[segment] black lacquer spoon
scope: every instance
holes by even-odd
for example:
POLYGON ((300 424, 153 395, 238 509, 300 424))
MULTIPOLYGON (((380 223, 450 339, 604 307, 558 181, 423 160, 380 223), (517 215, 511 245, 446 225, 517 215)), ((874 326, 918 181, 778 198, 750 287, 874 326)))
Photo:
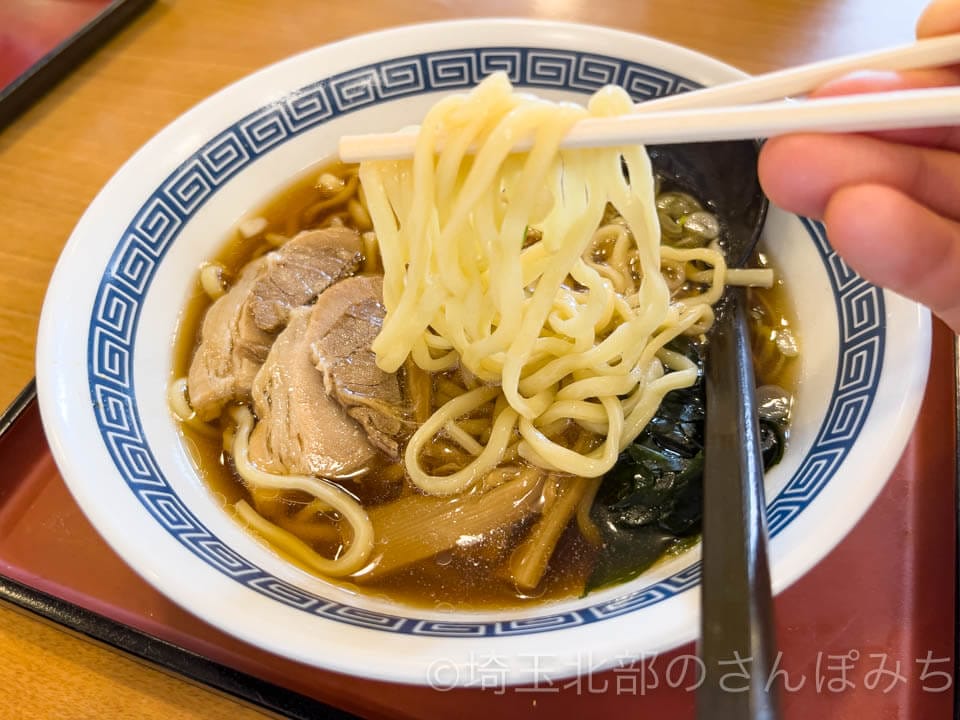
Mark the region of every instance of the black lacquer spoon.
MULTIPOLYGON (((746 318, 746 294, 743 288, 729 288, 718 310, 717 319, 710 336, 705 376, 706 416, 700 658, 704 664, 704 678, 697 692, 697 720, 772 720, 780 716, 776 692, 769 680, 774 667, 776 647, 768 560, 762 461, 754 393, 755 385, 746 318)), ((768 204, 757 179, 757 144, 751 141, 673 145, 648 148, 657 173, 709 204, 721 222, 723 246, 729 267, 742 266, 753 254, 763 226, 768 204)))

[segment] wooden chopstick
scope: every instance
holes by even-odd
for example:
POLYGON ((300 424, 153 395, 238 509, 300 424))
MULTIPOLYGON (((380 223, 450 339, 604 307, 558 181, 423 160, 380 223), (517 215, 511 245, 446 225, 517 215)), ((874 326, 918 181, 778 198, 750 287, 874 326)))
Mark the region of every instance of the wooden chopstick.
POLYGON ((869 70, 884 71, 898 71, 945 66, 960 62, 960 33, 920 40, 904 45, 831 59, 755 76, 742 80, 660 98, 637 104, 637 111, 659 111, 734 105, 762 102, 807 94, 824 83, 853 72, 869 70))
MULTIPOLYGON (((960 88, 934 88, 727 107, 627 114, 622 116, 586 119, 575 124, 560 143, 565 148, 606 147, 634 144, 662 144, 760 138, 801 131, 834 133, 845 132, 867 132, 906 128, 930 127, 960 123, 960 88)), ((342 136, 339 146, 340 159, 345 162, 357 162, 373 159, 398 159, 412 156, 416 142, 415 133, 389 133, 380 135, 342 136)), ((530 150, 532 138, 517 142, 514 149, 519 152, 530 150)))
MULTIPOLYGON (((960 33, 918 41, 912 44, 815 63, 638 104, 634 114, 615 118, 589 119, 577 124, 563 145, 568 148, 638 143, 646 144, 752 138, 798 131, 839 132, 871 131, 910 127, 921 127, 960 122, 954 89, 920 90, 768 104, 763 102, 806 93, 824 82, 856 70, 906 70, 960 63, 960 33), (917 107, 900 107, 915 102, 917 107), (714 108, 709 114, 704 108, 714 108)), ((352 162, 374 159, 395 159, 412 156, 416 140, 416 127, 397 133, 342 136, 339 146, 341 161, 352 162)))

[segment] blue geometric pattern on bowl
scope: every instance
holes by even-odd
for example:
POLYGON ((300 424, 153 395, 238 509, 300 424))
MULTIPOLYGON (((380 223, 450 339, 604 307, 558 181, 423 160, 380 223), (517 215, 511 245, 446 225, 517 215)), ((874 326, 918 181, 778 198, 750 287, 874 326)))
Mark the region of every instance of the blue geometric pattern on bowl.
MULTIPOLYGON (((142 303, 159 264, 185 224, 224 183, 258 157, 299 134, 333 118, 382 102, 434 91, 470 88, 492 71, 505 71, 516 86, 590 93, 609 83, 623 86, 636 101, 693 89, 699 85, 675 74, 635 62, 602 55, 554 49, 493 47, 427 53, 391 59, 326 78, 256 111, 219 133, 173 172, 138 211, 119 242, 99 285, 88 336, 88 374, 94 414, 107 450, 131 490, 161 526, 198 557, 227 576, 280 603, 331 620, 389 632, 438 637, 476 637, 530 634, 591 623, 653 605, 699 584, 699 563, 645 588, 580 610, 501 622, 457 622, 426 620, 369 611, 326 600, 269 574, 236 553, 211 533, 178 498, 161 472, 143 433, 135 400, 132 371, 135 333, 142 303)), ((881 372, 885 336, 883 294, 850 271, 831 249, 820 225, 803 221, 827 269, 837 307, 840 327, 840 361, 828 412, 816 440, 796 473, 767 507, 771 536, 785 528, 822 490, 855 442, 869 411, 881 372)))

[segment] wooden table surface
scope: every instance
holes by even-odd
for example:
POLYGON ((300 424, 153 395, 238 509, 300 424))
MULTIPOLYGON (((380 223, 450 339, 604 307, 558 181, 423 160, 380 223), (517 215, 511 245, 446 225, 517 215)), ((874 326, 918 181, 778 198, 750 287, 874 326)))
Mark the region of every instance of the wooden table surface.
MULTIPOLYGON (((256 69, 297 52, 351 35, 399 24, 469 16, 519 16, 588 22, 644 33, 705 52, 754 73, 909 41, 924 0, 495 0, 423 0, 405 4, 394 0, 160 0, 11 126, 0 132, 0 368, 0 409, 33 377, 35 338, 42 301, 53 266, 75 223, 103 184, 151 136, 197 102, 256 69)), ((0 718, 229 718, 263 717, 259 712, 75 638, 60 629, 0 607, 0 718)))

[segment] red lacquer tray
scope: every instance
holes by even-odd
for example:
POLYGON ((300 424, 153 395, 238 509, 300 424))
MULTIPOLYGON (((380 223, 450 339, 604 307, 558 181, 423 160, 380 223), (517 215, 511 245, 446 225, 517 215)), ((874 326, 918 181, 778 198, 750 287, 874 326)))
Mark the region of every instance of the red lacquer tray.
MULTIPOLYGON (((0 424, 0 467, 6 469, 0 487, 0 597, 92 638, 291 718, 355 715, 373 718, 489 718, 492 711, 504 716, 693 718, 698 672, 692 644, 646 662, 593 673, 586 662, 578 679, 560 680, 545 676, 532 686, 503 688, 493 668, 479 678, 486 687, 472 690, 400 686, 321 671, 265 653, 221 633, 166 600, 143 581, 108 548, 77 508, 59 475, 45 441, 36 406, 29 388, 0 424)), ((930 720, 951 717, 954 704, 956 615, 956 442, 953 337, 943 326, 936 325, 930 379, 918 425, 890 482, 857 527, 824 561, 776 599, 780 661, 773 681, 781 691, 786 719, 817 718, 904 718, 930 720)), ((734 689, 740 669, 731 661, 728 686, 734 689)))
POLYGON ((0 0, 0 130, 4 127, 117 31, 151 4, 154 0, 0 0))

